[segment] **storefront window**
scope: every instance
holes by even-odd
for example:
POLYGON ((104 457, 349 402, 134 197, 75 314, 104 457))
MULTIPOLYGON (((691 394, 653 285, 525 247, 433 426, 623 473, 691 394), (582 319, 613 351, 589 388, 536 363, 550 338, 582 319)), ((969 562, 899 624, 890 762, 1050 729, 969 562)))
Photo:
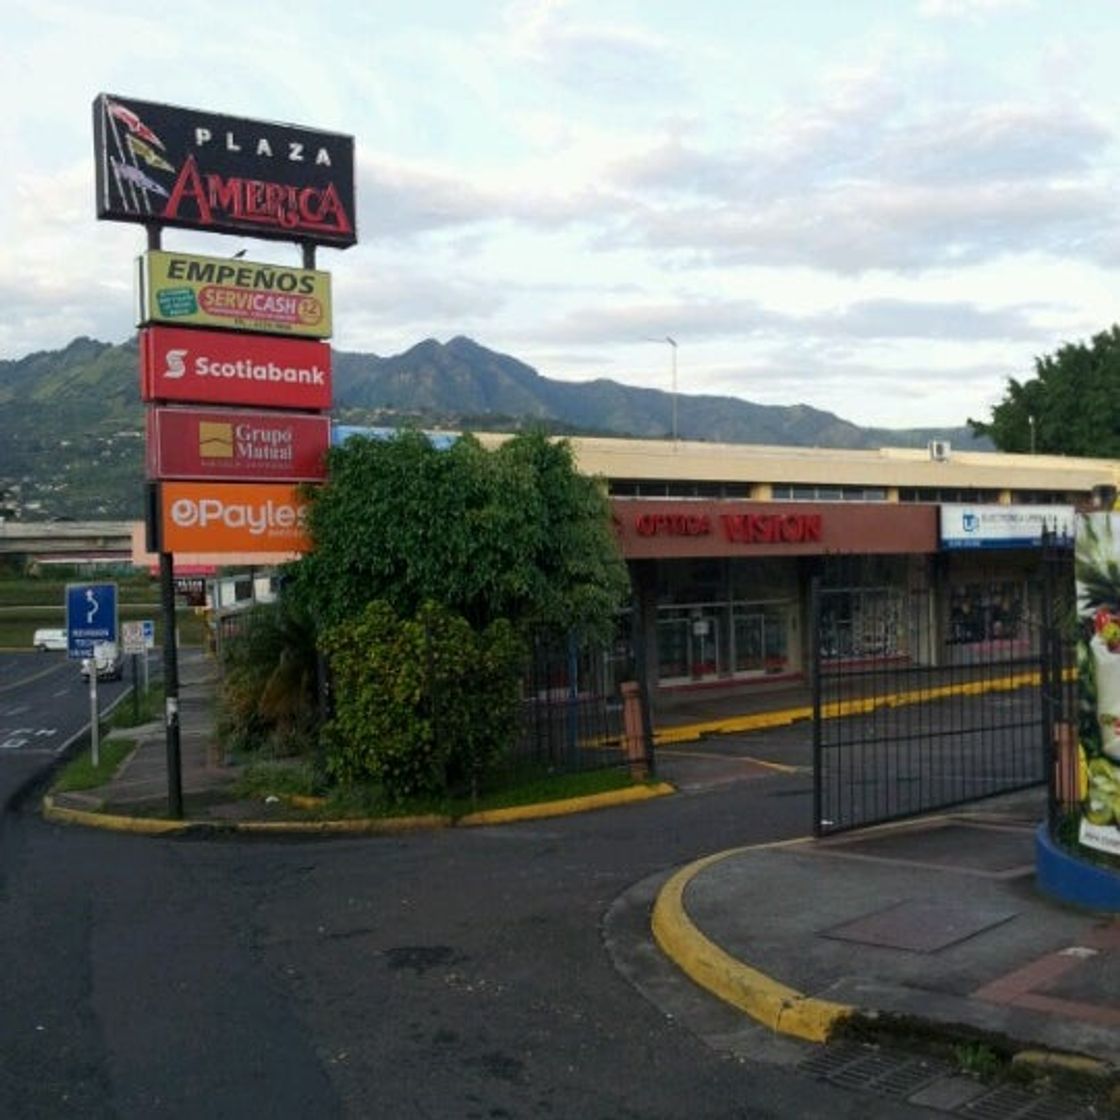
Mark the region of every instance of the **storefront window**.
POLYGON ((952 586, 950 598, 949 643, 958 645, 981 642, 1019 639, 1022 635, 1025 589, 1023 583, 1015 581, 988 581, 952 586))
POLYGON ((894 657, 904 652, 903 609, 904 596, 899 589, 887 587, 858 587, 823 589, 821 596, 821 656, 828 659, 848 659, 894 657))

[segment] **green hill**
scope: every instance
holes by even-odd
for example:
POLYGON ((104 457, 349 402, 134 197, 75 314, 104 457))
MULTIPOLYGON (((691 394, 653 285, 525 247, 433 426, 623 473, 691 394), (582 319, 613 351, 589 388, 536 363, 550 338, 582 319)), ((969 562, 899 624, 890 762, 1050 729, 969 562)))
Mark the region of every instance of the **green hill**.
MULTIPOLYGON (((143 408, 139 396, 137 341, 115 346, 80 337, 61 350, 34 353, 18 360, 0 361, 0 415, 7 438, 0 447, 0 484, 8 506, 19 505, 25 518, 125 518, 142 516, 143 408)), ((349 423, 390 424, 412 423, 429 427, 514 430, 530 422, 560 433, 666 438, 672 433, 673 395, 659 390, 632 387, 604 379, 574 384, 548 379, 515 358, 489 350, 470 339, 458 336, 445 344, 430 339, 392 357, 336 351, 334 355, 335 416, 349 423)), ((967 428, 906 430, 863 429, 830 413, 804 405, 764 406, 730 397, 680 394, 676 401, 679 438, 720 442, 849 448, 924 445, 929 439, 946 439, 961 447, 981 447, 967 428)))

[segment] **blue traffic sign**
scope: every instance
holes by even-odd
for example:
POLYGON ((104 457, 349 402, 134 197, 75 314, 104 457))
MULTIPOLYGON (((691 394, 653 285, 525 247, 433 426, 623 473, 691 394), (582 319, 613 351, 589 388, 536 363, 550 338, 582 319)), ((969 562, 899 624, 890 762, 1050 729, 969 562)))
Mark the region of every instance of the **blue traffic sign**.
POLYGON ((66 613, 68 640, 68 656, 73 659, 91 657, 95 642, 117 642, 118 633, 117 584, 113 583, 97 584, 68 584, 66 588, 66 613))

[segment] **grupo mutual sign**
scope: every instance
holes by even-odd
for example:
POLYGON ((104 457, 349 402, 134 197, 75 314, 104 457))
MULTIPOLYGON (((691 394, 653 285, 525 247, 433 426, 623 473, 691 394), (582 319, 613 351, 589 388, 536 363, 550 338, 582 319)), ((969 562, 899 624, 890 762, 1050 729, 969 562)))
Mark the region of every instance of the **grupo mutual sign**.
POLYGON ((331 424, 328 416, 274 411, 266 412, 180 408, 149 408, 147 419, 148 477, 159 479, 206 479, 260 481, 321 481, 327 477, 326 458, 331 442, 331 424))
POLYGON ((353 136, 166 105, 103 93, 93 103, 98 219, 185 227, 212 232, 348 247, 357 241, 354 202, 353 136))
POLYGON ((148 327, 140 332, 141 395, 143 400, 253 406, 310 411, 329 409, 331 402, 331 350, 327 344, 310 340, 163 327, 148 327))
POLYGON ((318 338, 329 338, 332 329, 330 273, 233 259, 215 258, 152 250, 137 259, 138 325, 152 322, 318 338))

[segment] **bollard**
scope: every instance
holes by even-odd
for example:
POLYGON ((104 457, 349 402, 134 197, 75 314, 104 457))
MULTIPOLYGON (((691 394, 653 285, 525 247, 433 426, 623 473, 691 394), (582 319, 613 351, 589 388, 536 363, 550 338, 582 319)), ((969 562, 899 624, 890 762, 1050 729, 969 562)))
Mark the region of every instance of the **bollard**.
POLYGON ((645 730, 643 723, 639 684, 631 681, 621 683, 620 688, 623 699, 624 731, 624 747, 631 774, 635 780, 644 781, 649 775, 645 730))

